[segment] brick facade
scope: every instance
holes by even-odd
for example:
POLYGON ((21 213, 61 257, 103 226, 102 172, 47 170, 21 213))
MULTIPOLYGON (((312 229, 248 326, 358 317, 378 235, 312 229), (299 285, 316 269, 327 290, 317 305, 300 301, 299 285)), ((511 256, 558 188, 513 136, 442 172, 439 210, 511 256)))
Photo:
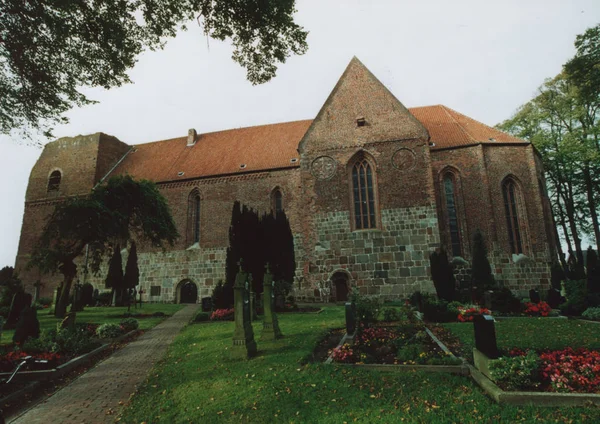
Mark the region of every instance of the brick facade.
MULTIPOLYGON (((540 160, 530 143, 507 136, 442 106, 406 109, 357 59, 353 59, 314 120, 195 135, 132 147, 104 134, 61 139, 47 145, 32 171, 26 197, 24 219, 16 265, 27 286, 40 279, 44 284, 42 295, 49 295, 61 276, 45 276, 24 267, 54 203, 67 196, 85 194, 108 175, 123 174, 154 179, 168 201, 181 236, 174 247, 164 252, 139 245, 140 282, 150 301, 179 301, 178 287, 189 280, 198 286, 198 298, 209 296, 214 286, 225 277, 225 255, 232 204, 236 199, 261 212, 272 209, 274 190, 279 190, 294 234, 297 267, 294 285, 296 298, 309 301, 342 300, 350 290, 391 300, 404 297, 416 290, 432 291, 428 255, 441 244, 451 249, 449 216, 456 211, 462 258, 470 260, 470 241, 476 228, 482 229, 488 243, 492 267, 499 281, 511 288, 521 290, 549 285, 549 265, 555 250, 540 160), (515 181, 519 189, 519 228, 522 232, 524 257, 511 254, 502 185, 507 177, 515 181), (200 196, 200 241, 195 244, 190 198, 200 196), (357 189, 354 167, 359 162, 370 168, 369 188, 357 189), (453 206, 448 206, 443 177, 451 172, 455 186, 453 206), (59 192, 47 192, 49 174, 58 169, 62 177, 59 192), (368 228, 357 227, 368 205, 368 228), (366 200, 356 201, 359 191, 366 200)), ((105 273, 87 279, 102 291, 105 273)), ((466 265, 460 275, 469 275, 466 265)))

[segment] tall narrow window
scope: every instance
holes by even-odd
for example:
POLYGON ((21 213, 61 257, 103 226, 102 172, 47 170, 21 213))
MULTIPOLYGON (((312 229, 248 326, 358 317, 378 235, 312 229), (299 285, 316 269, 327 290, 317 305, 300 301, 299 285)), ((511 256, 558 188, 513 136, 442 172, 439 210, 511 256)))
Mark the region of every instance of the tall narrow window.
POLYGON ((450 233, 451 249, 453 256, 462 256, 462 249, 460 237, 459 219, 458 218, 456 196, 456 185, 454 176, 450 173, 447 173, 444 177, 443 181, 444 185, 444 190, 449 233, 450 233))
POLYGON ((199 243, 200 239, 200 215, 201 200, 199 191, 196 189, 190 193, 188 200, 188 221, 187 225, 188 243, 190 244, 199 243))
POLYGON ((196 195, 194 199, 194 219, 195 217, 194 224, 194 243, 199 243, 200 239, 200 196, 196 195))
POLYGON ((511 252, 515 254, 523 253, 523 249, 521 233, 518 214, 520 199, 518 188, 512 179, 507 179, 502 186, 509 240, 511 252))
POLYGON ((355 229, 365 229, 376 228, 376 215, 374 189, 374 181, 372 169, 368 161, 363 158, 359 158, 352 167, 352 189, 355 225, 355 229))
POLYGON ((58 192, 60 187, 61 179, 61 172, 57 170, 51 173, 48 181, 47 192, 58 192))
POLYGON ((271 208, 274 213, 277 214, 282 212, 284 208, 283 207, 283 196, 281 191, 279 188, 275 188, 277 189, 274 189, 271 195, 271 208))

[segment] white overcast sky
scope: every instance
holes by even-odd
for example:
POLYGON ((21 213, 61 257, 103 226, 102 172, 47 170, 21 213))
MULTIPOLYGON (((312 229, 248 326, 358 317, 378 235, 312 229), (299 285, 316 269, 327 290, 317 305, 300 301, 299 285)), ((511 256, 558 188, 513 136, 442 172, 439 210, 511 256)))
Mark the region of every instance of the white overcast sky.
MULTIPOLYGON (((408 107, 443 104, 489 125, 494 125, 509 117, 519 106, 532 98, 544 79, 556 75, 564 62, 574 55, 574 37, 600 22, 600 0, 504 0, 500 1, 396 0, 298 0, 296 21, 310 31, 308 38, 309 50, 305 55, 291 58, 281 66, 275 79, 261 86, 252 86, 245 78, 245 71, 231 60, 230 44, 207 39, 195 23, 168 43, 163 51, 144 53, 130 75, 133 83, 113 90, 88 89, 84 92, 100 103, 68 112, 70 123, 56 128, 55 138, 104 131, 131 145, 186 135, 189 128, 195 128, 199 133, 247 126, 314 118, 351 58, 355 55, 408 107)), ((14 137, 0 136, 0 173, 2 206, 0 210, 0 267, 14 264, 22 221, 24 197, 30 170, 42 151, 14 137)))

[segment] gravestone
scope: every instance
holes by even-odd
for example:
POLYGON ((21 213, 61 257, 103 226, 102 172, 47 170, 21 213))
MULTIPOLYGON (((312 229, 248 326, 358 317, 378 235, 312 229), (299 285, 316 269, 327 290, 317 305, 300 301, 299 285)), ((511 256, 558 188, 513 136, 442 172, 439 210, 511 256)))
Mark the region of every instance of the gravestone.
POLYGON ((354 334, 356 329, 356 308, 354 302, 345 302, 345 307, 346 331, 349 336, 354 334))
POLYGON ((476 315, 473 320, 474 326, 475 344, 475 348, 491 359, 497 359, 499 355, 496 339, 494 319, 489 315, 476 315))
POLYGON ((203 297, 201 301, 202 307, 202 311, 205 312, 210 312, 212 308, 212 298, 210 297, 203 297))
POLYGON ((263 288, 263 306, 264 310, 263 327, 263 331, 261 336, 261 340, 270 340, 282 338, 283 336, 278 324, 278 320, 275 309, 274 283, 272 278, 273 277, 267 264, 267 270, 264 277, 263 288))
POLYGON ((537 304, 541 302, 540 296, 538 291, 534 289, 531 289, 529 292, 529 297, 531 302, 535 304, 537 304))
POLYGON ((240 260, 240 267, 234 285, 234 310, 235 328, 233 338, 232 356, 235 358, 250 358, 256 355, 257 348, 251 323, 249 292, 248 287, 249 287, 248 274, 242 271, 240 260))
POLYGON ((483 297, 483 299, 484 307, 489 310, 492 310, 492 301, 493 291, 485 291, 483 297))
POLYGON ((475 347, 473 350, 474 365, 480 372, 489 378, 492 379, 489 369, 489 361, 492 359, 496 359, 500 356, 497 347, 494 322, 493 317, 489 315, 478 315, 473 318, 475 339, 475 347))

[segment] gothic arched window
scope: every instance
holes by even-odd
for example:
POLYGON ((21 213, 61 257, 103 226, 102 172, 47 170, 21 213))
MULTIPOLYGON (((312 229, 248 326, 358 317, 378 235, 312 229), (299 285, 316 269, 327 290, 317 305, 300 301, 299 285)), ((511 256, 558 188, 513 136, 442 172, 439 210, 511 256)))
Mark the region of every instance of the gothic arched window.
POLYGON ((375 178, 373 174, 373 168, 370 163, 363 155, 356 159, 351 168, 351 179, 354 225, 355 229, 371 229, 377 227, 375 189, 375 178))
POLYGON ((188 230, 189 238, 192 244, 199 243, 200 239, 200 205, 201 201, 200 194, 198 190, 194 190, 189 194, 188 205, 188 230))
POLYGON ((462 249, 460 231, 460 223, 457 208, 457 198, 456 179, 453 173, 447 172, 443 178, 443 190, 444 194, 447 218, 447 223, 450 236, 451 250, 453 256, 462 256, 462 249))
POLYGON ((283 196, 281 190, 278 188, 276 188, 272 191, 271 196, 271 208, 274 214, 280 213, 284 210, 283 205, 283 196))
POLYGON ((502 183, 502 188, 505 210, 510 248, 512 253, 515 254, 523 253, 523 243, 521 226, 519 212, 522 208, 521 194, 519 188, 513 179, 508 178, 502 183))
POLYGON ((48 180, 47 191, 48 193, 53 192, 58 192, 59 190, 62 176, 60 171, 56 170, 51 173, 49 178, 48 180))

